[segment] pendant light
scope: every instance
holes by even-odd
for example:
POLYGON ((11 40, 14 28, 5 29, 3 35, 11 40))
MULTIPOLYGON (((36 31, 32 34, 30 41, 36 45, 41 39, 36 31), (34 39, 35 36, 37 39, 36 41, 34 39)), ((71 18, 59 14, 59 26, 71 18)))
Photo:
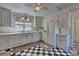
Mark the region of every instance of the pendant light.
POLYGON ((35 3, 35 12, 37 12, 41 10, 42 8, 41 4, 39 3, 35 3))
POLYGON ((23 21, 21 22, 25 22, 30 21, 30 19, 25 13, 24 17, 23 15, 21 19, 23 21))

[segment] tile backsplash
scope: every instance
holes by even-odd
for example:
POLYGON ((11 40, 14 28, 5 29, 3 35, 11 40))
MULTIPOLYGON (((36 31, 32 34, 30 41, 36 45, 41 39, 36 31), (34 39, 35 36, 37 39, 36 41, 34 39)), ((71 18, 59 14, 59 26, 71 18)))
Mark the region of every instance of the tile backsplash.
POLYGON ((12 27, 0 26, 0 33, 9 32, 16 32, 16 31, 15 27, 12 27))

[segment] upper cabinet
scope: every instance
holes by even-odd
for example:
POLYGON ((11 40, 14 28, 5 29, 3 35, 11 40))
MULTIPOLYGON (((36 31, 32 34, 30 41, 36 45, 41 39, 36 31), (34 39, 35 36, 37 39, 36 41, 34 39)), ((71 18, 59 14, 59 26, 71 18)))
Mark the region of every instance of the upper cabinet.
POLYGON ((68 34, 68 12, 63 12, 58 15, 58 21, 59 19, 58 23, 59 29, 60 34, 68 34))
POLYGON ((61 14, 60 12, 58 19, 59 17, 58 21, 59 19, 59 27, 64 28, 68 28, 68 13, 66 12, 62 12, 61 14))
POLYGON ((11 11, 7 9, 4 8, 0 8, 0 26, 11 26, 11 11))
POLYGON ((37 15, 36 20, 36 29, 38 32, 41 26, 42 28, 43 17, 38 17, 37 15))

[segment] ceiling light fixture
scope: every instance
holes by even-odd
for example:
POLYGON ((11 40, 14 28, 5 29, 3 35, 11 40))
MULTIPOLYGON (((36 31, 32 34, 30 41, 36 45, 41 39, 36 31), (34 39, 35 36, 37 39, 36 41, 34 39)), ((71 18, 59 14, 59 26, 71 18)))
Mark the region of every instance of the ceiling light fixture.
POLYGON ((38 12, 42 10, 47 10, 48 8, 44 6, 42 5, 44 4, 37 3, 33 4, 35 5, 34 8, 35 12, 38 12))
POLYGON ((36 6, 35 9, 35 11, 40 11, 40 7, 38 6, 36 6))
POLYGON ((35 10, 36 12, 40 11, 42 7, 40 3, 35 3, 35 10))
POLYGON ((28 21, 31 19, 27 18, 28 21))
POLYGON ((21 19, 24 20, 26 18, 22 17, 21 19))
POLYGON ((30 17, 29 19, 26 15, 24 16, 23 16, 17 21, 21 22, 25 22, 30 21, 30 17))

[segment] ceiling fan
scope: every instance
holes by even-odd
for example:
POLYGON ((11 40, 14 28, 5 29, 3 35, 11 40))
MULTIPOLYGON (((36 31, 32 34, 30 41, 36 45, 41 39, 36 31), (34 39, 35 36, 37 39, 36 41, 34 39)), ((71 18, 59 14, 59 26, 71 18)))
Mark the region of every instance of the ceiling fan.
POLYGON ((34 6, 34 11, 37 12, 41 11, 42 10, 47 10, 48 8, 43 6, 43 5, 39 3, 35 3, 34 6))

